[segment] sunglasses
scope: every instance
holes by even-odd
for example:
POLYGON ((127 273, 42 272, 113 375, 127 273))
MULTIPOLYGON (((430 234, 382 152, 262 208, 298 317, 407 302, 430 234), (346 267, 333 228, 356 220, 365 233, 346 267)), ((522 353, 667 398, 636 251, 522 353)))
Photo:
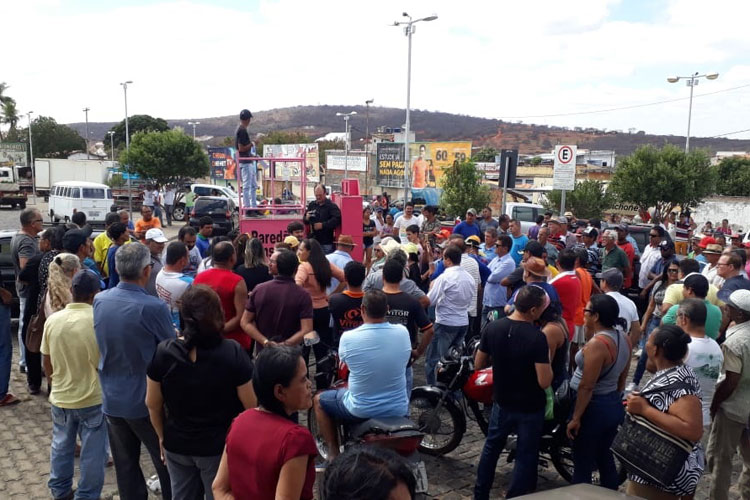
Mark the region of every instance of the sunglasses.
POLYGON ((650 234, 650 237, 658 237, 661 235, 657 234, 650 234))

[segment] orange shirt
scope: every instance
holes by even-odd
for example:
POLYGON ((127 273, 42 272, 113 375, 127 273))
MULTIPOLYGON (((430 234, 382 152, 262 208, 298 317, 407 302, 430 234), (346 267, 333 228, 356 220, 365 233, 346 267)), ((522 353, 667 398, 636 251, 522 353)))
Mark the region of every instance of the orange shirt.
POLYGON ((140 238, 142 242, 145 242, 145 232, 153 228, 161 228, 160 220, 156 217, 152 217, 150 221, 144 221, 142 218, 135 222, 134 231, 135 233, 142 232, 144 233, 144 238, 140 238))
MULTIPOLYGON (((320 309, 328 306, 328 300, 325 287, 321 287, 316 278, 310 262, 301 262, 298 268, 295 278, 296 283, 310 293, 313 303, 313 309, 320 309)), ((345 284, 346 280, 343 271, 334 264, 330 264, 332 277, 345 284)))
POLYGON ((414 171, 412 172, 413 178, 412 187, 418 189, 425 188, 427 183, 426 177, 427 173, 427 162, 424 160, 419 158, 414 161, 412 169, 414 171))
POLYGON ((581 284, 581 300, 579 308, 576 311, 574 319, 574 324, 581 327, 584 323, 584 310, 590 298, 593 286, 593 280, 589 272, 582 268, 575 268, 577 275, 581 284))

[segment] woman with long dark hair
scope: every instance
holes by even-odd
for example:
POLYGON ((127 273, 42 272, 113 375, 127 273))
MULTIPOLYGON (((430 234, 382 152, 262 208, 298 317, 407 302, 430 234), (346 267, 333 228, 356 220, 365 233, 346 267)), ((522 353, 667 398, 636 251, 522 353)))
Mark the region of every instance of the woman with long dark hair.
POLYGON ((316 360, 326 355, 327 347, 333 345, 333 340, 330 325, 330 316, 328 298, 325 291, 331 283, 332 278, 336 278, 340 282, 339 289, 334 290, 334 294, 345 286, 345 278, 343 270, 328 261, 319 243, 313 239, 304 239, 300 244, 297 253, 300 262, 295 279, 296 283, 310 293, 313 301, 313 328, 319 335, 322 342, 313 346, 316 360))
POLYGON ((160 343, 147 371, 147 392, 146 399, 151 421, 159 437, 162 450, 170 475, 173 497, 183 499, 213 498, 211 484, 218 469, 227 432, 233 419, 243 410, 257 405, 251 381, 253 369, 251 361, 237 342, 223 338, 224 318, 219 297, 210 287, 195 284, 182 296, 180 310, 184 326, 182 338, 166 340, 160 343))
POLYGON ((309 430, 292 421, 292 415, 312 407, 312 386, 307 374, 307 367, 298 347, 278 345, 265 348, 257 355, 253 381, 253 386, 259 402, 258 408, 245 411, 235 419, 227 436, 225 449, 218 472, 213 484, 213 491, 216 499, 251 499, 255 500, 292 499, 312 500, 315 478, 314 459, 317 454, 316 444, 309 430))
POLYGON ((272 279, 267 262, 264 248, 261 242, 258 238, 249 238, 244 245, 244 250, 243 263, 235 268, 235 272, 243 277, 246 284, 248 293, 252 292, 257 285, 272 279))
POLYGON ((586 344, 576 355, 576 368, 570 383, 575 402, 572 416, 567 428, 567 434, 572 441, 574 468, 573 483, 591 483, 593 470, 598 467, 602 486, 616 490, 619 485, 618 473, 610 447, 624 416, 621 394, 624 388, 632 348, 628 336, 623 333, 626 321, 619 317, 619 307, 614 298, 604 294, 592 296, 584 310, 584 321, 586 344))

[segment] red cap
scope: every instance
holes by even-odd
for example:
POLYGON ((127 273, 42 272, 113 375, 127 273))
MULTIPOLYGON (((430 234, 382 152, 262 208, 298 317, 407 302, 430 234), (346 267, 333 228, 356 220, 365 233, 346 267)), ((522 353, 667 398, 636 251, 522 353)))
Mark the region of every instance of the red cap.
POLYGON ((446 229, 443 229, 437 233, 437 237, 441 238, 446 239, 450 238, 451 234, 450 230, 446 229))
POLYGON ((697 246, 704 249, 710 244, 717 244, 716 239, 710 236, 705 236, 704 238, 703 236, 697 246))

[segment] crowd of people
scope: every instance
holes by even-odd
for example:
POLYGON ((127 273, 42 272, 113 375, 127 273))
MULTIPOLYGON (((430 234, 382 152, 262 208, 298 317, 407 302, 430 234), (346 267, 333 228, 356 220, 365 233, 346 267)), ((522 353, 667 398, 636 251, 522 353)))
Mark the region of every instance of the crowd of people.
MULTIPOLYGON (((550 393, 565 388, 572 402, 566 430, 573 448, 574 483, 590 483, 595 469, 603 486, 616 490, 620 482, 611 447, 626 414, 642 416, 664 431, 692 443, 692 451, 672 484, 658 484, 630 470, 627 491, 646 498, 690 498, 705 469, 711 476, 711 498, 727 498, 733 456, 739 447, 744 461, 740 490, 750 496, 750 449, 747 426, 750 415, 750 286, 745 249, 733 239, 723 244, 711 233, 680 246, 665 224, 650 225, 649 243, 641 250, 626 225, 545 214, 529 229, 504 214, 495 220, 490 207, 466 210, 465 219, 451 228, 437 220, 438 206, 424 206, 419 214, 411 201, 395 214, 383 196, 364 209, 362 259, 352 236, 338 233, 342 214, 319 185, 302 221, 290 221, 285 239, 268 256, 261 241, 248 235, 214 237, 210 218, 180 229, 175 241, 167 240, 154 207, 145 204, 135 225, 123 211, 107 214, 104 233, 93 239, 86 221, 43 229, 41 214, 34 208, 23 210, 11 248, 21 306, 19 326, 21 360, 31 394, 39 394, 45 376, 54 424, 49 485, 54 498, 73 498, 73 459, 80 438, 81 474, 74 498, 99 498, 109 456, 113 460, 121 499, 146 498, 148 486, 140 466, 140 449, 144 445, 154 464, 163 498, 312 498, 317 450, 314 437, 298 424, 300 412, 313 411, 328 452, 324 490, 345 499, 347 489, 375 484, 414 494, 414 479, 393 453, 355 448, 339 457, 338 426, 372 418, 407 415, 415 361, 424 357, 424 379, 435 385, 438 362, 451 348, 479 336, 474 368, 493 367, 494 397, 487 437, 477 470, 475 498, 488 498, 499 456, 510 433, 518 435, 516 462, 507 497, 536 490, 538 450, 550 393), (333 348, 350 369, 347 388, 313 394, 307 365, 324 358, 333 348), (349 461, 358 456, 363 464, 388 463, 381 476, 367 475, 349 461), (306 348, 304 338, 315 331, 321 342, 306 348), (637 356, 634 378, 627 374, 637 356), (364 485, 351 482, 366 476, 364 485)), ((4 381, 0 406, 18 403, 4 381)), ((0 292, 10 338, 9 293, 0 292)), ((3 373, 10 370, 9 351, 0 343, 3 373)))

